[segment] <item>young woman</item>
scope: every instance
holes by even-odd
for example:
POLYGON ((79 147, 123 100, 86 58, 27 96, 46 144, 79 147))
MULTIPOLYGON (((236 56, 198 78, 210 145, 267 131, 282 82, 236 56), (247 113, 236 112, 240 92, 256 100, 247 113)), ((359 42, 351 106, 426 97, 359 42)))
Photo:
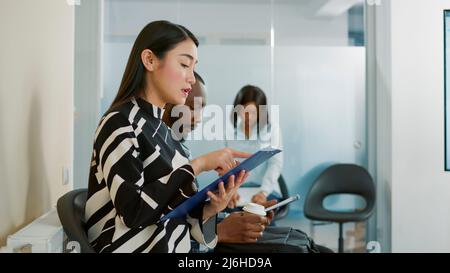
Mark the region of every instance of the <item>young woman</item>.
POLYGON ((156 21, 147 25, 138 35, 131 52, 118 93, 110 108, 102 118, 96 131, 89 180, 88 196, 85 212, 86 227, 90 243, 97 252, 189 252, 191 237, 201 243, 213 248, 217 240, 215 233, 215 214, 225 208, 247 176, 246 172, 241 172, 237 177, 231 176, 226 187, 221 182, 218 193, 207 192, 211 202, 205 203, 191 211, 185 219, 173 218, 162 222, 158 220, 196 192, 195 176, 206 171, 215 170, 221 175, 237 164, 235 157, 248 157, 249 154, 229 149, 219 150, 189 161, 179 142, 173 139, 169 129, 161 120, 165 103, 184 104, 193 84, 195 83, 194 70, 197 60, 197 51, 198 41, 192 33, 182 26, 165 21, 156 21))
MULTIPOLYGON (((246 85, 240 89, 234 100, 234 107, 235 111, 232 113, 231 120, 234 130, 234 140, 226 140, 226 146, 252 153, 269 146, 282 149, 282 139, 280 130, 274 132, 270 123, 269 123, 267 99, 263 91, 259 87, 251 85, 246 85)), ((262 203, 268 200, 281 198, 281 194, 278 181, 283 165, 283 153, 279 153, 252 171, 245 186, 254 186, 242 188, 238 191, 240 197, 244 203, 249 201, 257 203, 262 203)))

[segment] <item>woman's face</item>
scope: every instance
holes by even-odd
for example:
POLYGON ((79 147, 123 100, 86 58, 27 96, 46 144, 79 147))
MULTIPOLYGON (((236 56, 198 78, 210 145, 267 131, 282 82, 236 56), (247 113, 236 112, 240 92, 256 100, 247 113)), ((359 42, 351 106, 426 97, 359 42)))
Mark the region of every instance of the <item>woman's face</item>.
POLYGON ((197 47, 191 39, 184 40, 186 41, 181 42, 174 48, 166 53, 163 59, 157 59, 157 65, 150 75, 151 81, 150 85, 153 85, 153 88, 163 103, 170 103, 176 105, 185 104, 186 99, 192 90, 192 86, 195 82, 194 69, 198 58, 197 51, 197 47))
POLYGON ((249 126, 249 128, 251 128, 256 124, 257 120, 257 114, 258 110, 256 104, 253 102, 251 102, 244 105, 244 111, 241 112, 240 115, 241 118, 245 125, 245 126, 249 126))

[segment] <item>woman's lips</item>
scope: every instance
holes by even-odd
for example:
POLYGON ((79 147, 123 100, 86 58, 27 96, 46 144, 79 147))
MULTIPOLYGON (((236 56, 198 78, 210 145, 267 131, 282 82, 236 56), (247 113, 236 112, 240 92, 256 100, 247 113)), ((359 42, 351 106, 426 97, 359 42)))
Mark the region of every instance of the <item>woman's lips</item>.
POLYGON ((185 88, 187 89, 182 89, 182 91, 185 95, 187 97, 192 90, 191 88, 185 88))

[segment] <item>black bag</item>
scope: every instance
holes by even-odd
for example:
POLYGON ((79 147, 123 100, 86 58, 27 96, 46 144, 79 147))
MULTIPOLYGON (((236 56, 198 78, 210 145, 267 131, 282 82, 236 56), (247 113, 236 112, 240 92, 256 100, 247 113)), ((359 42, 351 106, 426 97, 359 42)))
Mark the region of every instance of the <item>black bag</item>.
POLYGON ((287 227, 274 227, 268 226, 264 231, 262 237, 260 237, 256 243, 244 243, 240 244, 236 243, 218 243, 214 250, 217 253, 318 253, 319 251, 313 240, 305 233, 300 230, 287 227))

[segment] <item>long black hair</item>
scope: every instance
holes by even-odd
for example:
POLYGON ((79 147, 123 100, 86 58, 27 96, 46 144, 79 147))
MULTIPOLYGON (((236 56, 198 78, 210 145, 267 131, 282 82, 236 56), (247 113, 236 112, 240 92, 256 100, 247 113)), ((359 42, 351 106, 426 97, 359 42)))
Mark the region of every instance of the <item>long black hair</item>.
MULTIPOLYGON (((260 125, 266 126, 270 124, 269 123, 267 100, 266 96, 263 90, 257 86, 251 85, 246 85, 240 89, 235 98, 233 105, 235 110, 238 105, 246 106, 249 103, 255 103, 257 110, 257 133, 259 136, 260 129, 260 125)), ((233 125, 236 130, 237 127, 237 112, 232 110, 232 115, 231 117, 233 125)))
POLYGON ((146 82, 145 79, 145 68, 141 59, 142 50, 149 49, 160 59, 164 58, 166 53, 172 49, 178 44, 190 38, 198 48, 199 43, 194 34, 184 27, 180 25, 174 24, 168 21, 155 21, 146 25, 141 31, 137 37, 130 54, 122 80, 117 94, 107 112, 110 112, 118 106, 128 101, 134 96, 145 89, 146 82))

